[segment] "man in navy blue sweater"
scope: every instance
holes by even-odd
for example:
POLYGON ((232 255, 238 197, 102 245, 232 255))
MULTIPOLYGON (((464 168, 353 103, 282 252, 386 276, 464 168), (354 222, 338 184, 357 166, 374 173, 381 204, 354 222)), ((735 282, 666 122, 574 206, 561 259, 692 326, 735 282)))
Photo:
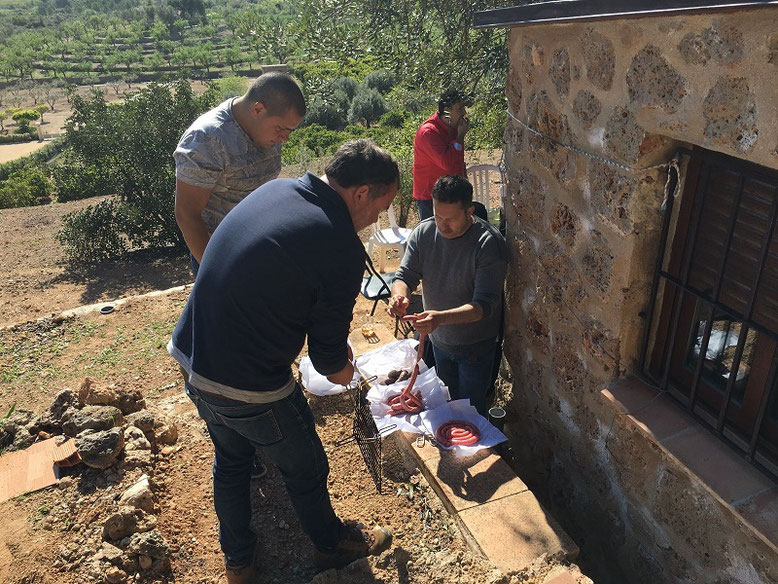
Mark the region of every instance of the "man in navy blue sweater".
POLYGON ((290 370, 307 337, 309 355, 315 368, 335 384, 349 384, 354 373, 346 340, 364 268, 364 246, 356 233, 376 221, 379 213, 390 206, 400 184, 398 166, 389 154, 368 140, 356 140, 340 147, 320 178, 310 173, 298 179, 275 179, 256 189, 230 212, 215 231, 205 251, 196 283, 167 348, 185 372, 187 391, 207 425, 215 448, 214 479, 214 503, 220 523, 220 539, 230 583, 249 582, 253 577, 256 536, 251 531, 250 477, 254 448, 260 449, 278 466, 302 527, 315 544, 317 564, 322 568, 342 566, 357 558, 387 550, 392 538, 388 531, 378 527, 370 531, 340 520, 332 509, 327 488, 328 464, 306 399, 290 370))

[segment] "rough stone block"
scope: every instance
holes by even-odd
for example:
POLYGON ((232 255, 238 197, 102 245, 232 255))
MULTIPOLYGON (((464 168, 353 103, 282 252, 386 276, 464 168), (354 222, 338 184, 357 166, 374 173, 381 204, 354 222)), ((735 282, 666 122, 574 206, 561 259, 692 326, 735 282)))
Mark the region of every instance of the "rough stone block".
POLYGON ((742 77, 721 76, 705 98, 703 105, 703 114, 706 120, 705 137, 715 144, 725 145, 740 153, 745 153, 752 149, 758 139, 759 133, 756 122, 756 109, 755 96, 750 90, 747 79, 742 77))
POLYGON ((625 108, 615 108, 607 122, 605 128, 604 139, 606 151, 618 161, 627 164, 634 164, 639 157, 641 145, 646 135, 645 129, 638 124, 633 112, 625 108))
POLYGON ((554 203, 551 213, 551 230, 560 240, 563 244, 569 248, 575 244, 575 240, 580 228, 580 222, 578 218, 569 207, 561 203, 554 203))
POLYGON ((700 33, 691 32, 685 35, 680 42, 678 48, 684 61, 688 64, 698 64, 705 65, 711 60, 719 64, 729 64, 741 59, 744 51, 744 45, 743 34, 738 28, 724 24, 721 20, 716 20, 711 27, 705 29, 700 33))
POLYGON ((523 227, 533 230, 539 233, 544 230, 545 201, 547 194, 547 187, 536 175, 526 169, 520 169, 518 173, 514 175, 509 174, 508 185, 508 200, 513 207, 523 227))
POLYGON ((630 234, 633 230, 633 221, 629 211, 629 206, 638 183, 637 179, 623 175, 613 167, 599 162, 591 162, 589 166, 589 179, 592 210, 614 225, 623 234, 630 234))
MULTIPOLYGON (((586 365, 577 351, 579 344, 578 340, 566 335, 560 335, 556 340, 553 355, 553 364, 556 377, 559 383, 564 390, 566 394, 572 393, 579 393, 589 385, 589 375, 587 371, 586 365)), ((554 409, 561 411, 560 405, 554 409)))
POLYGON ((600 100, 595 95, 588 91, 584 90, 579 90, 573 102, 573 111, 575 115, 580 121, 584 129, 589 129, 600 114, 602 107, 600 100))
POLYGON ((563 100, 568 96, 569 92, 571 77, 570 58, 567 50, 563 48, 555 51, 552 58, 552 63, 549 70, 549 74, 552 80, 559 98, 563 100))
POLYGON ((563 184, 568 183, 574 179, 576 170, 576 158, 573 152, 557 144, 554 140, 567 144, 574 145, 574 139, 566 116, 560 113, 553 104, 545 91, 540 91, 533 94, 527 101, 527 120, 529 125, 544 135, 542 136, 530 133, 528 137, 528 147, 531 159, 554 173, 558 181, 563 184))
POLYGON ((652 45, 647 45, 634 56, 626 77, 630 101, 643 106, 658 107, 669 113, 676 112, 683 99, 687 95, 686 82, 679 72, 672 68, 661 54, 660 48, 652 45))
POLYGON ((620 355, 619 351, 620 347, 619 339, 614 336, 610 330, 605 327, 602 323, 592 318, 588 317, 583 320, 585 327, 582 333, 581 342, 583 348, 606 372, 613 373, 617 372, 619 367, 620 355))
POLYGON ((778 34, 777 34, 770 37, 768 41, 768 61, 769 63, 778 65, 778 34))
POLYGON ((589 238, 590 243, 581 261, 583 274, 590 286, 602 294, 607 293, 610 289, 610 282, 612 275, 612 271, 614 256, 610 247, 606 240, 602 237, 601 233, 595 230, 590 233, 589 238))
POLYGON ((506 95, 508 104, 512 111, 519 111, 522 99, 522 87, 519 73, 513 60, 512 59, 508 69, 508 74, 506 78, 506 95))
POLYGON ((596 88, 607 91, 611 88, 615 69, 615 51, 612 41, 600 33, 590 29, 581 39, 581 45, 587 73, 587 78, 596 88))

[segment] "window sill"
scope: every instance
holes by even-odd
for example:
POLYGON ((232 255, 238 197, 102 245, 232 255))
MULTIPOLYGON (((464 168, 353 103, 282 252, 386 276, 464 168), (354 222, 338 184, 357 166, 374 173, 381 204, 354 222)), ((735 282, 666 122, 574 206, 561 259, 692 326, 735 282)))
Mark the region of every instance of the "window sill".
POLYGON ((642 434, 683 465, 706 488, 743 519, 748 526, 774 546, 778 546, 778 485, 767 476, 761 473, 699 422, 682 410, 669 394, 658 395, 657 391, 635 377, 613 383, 600 394, 638 428, 642 434))

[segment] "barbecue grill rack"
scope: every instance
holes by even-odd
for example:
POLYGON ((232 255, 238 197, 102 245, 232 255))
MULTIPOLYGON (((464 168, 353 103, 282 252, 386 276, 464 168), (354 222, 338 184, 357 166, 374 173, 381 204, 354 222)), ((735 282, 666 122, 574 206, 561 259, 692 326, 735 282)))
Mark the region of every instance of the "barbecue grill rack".
POLYGON ((359 379, 348 387, 351 396, 354 413, 352 428, 352 435, 336 443, 337 447, 356 441, 372 479, 379 494, 382 494, 382 442, 383 434, 396 427, 394 424, 378 429, 371 414, 366 395, 376 377, 365 377, 357 367, 359 379))

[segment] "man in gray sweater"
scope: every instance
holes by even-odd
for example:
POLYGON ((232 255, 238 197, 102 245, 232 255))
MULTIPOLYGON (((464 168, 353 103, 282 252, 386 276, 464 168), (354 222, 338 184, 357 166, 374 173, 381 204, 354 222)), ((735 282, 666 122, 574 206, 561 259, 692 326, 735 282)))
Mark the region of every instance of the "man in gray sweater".
POLYGON ((432 192, 434 217, 422 221, 409 236, 404 257, 393 284, 389 310, 394 316, 406 316, 410 293, 422 282, 423 312, 414 315, 413 324, 419 333, 428 334, 433 346, 438 377, 449 387, 452 399, 469 398, 481 414, 486 414, 486 397, 491 379, 501 314, 502 291, 507 267, 507 249, 504 239, 494 227, 474 215, 472 184, 462 177, 448 174, 437 181, 432 192))

